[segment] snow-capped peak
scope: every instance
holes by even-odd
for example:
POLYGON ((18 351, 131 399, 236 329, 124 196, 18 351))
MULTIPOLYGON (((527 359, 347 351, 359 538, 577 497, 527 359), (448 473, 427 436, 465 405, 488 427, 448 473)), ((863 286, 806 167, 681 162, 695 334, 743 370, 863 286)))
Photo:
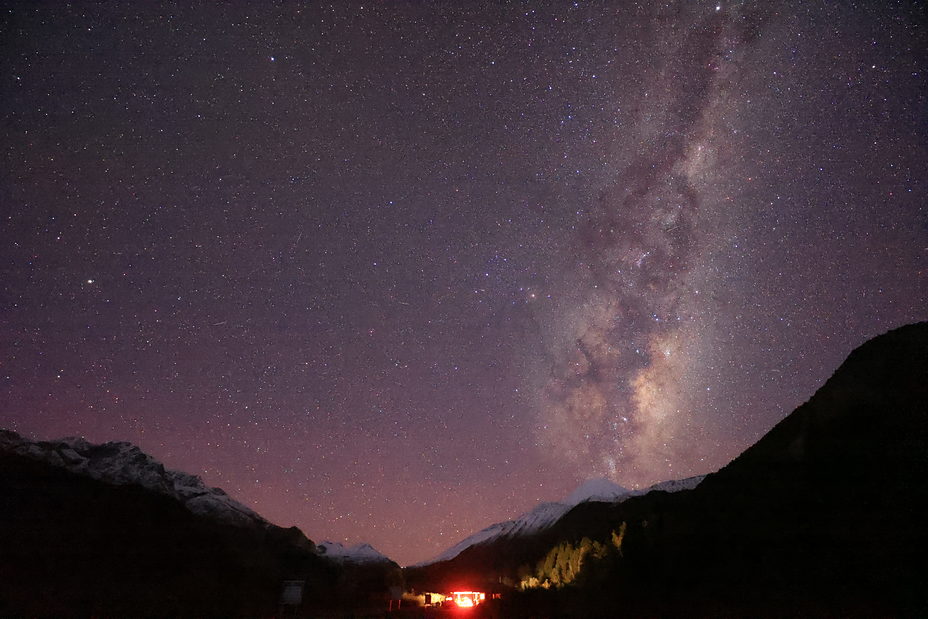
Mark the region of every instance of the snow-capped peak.
POLYGON ((347 547, 338 542, 324 541, 317 546, 320 554, 338 562, 365 563, 376 563, 389 562, 392 561, 369 544, 365 543, 360 543, 353 546, 347 547))
POLYGON ((620 502, 632 496, 644 495, 653 490, 660 490, 670 492, 694 488, 705 476, 699 476, 686 479, 663 482, 641 490, 629 490, 605 478, 594 479, 586 481, 560 502, 544 502, 513 520, 493 524, 473 534, 431 559, 414 565, 418 567, 452 559, 471 546, 490 542, 497 539, 527 536, 544 530, 552 526, 574 507, 585 502, 620 502))
POLYGON ((574 506, 580 503, 590 501, 610 502, 628 495, 631 491, 605 478, 599 478, 586 481, 560 502, 567 505, 574 506))
POLYGON ((72 472, 115 485, 139 485, 153 491, 173 497, 194 513, 237 526, 267 526, 268 522, 251 509, 232 499, 221 489, 207 487, 199 477, 191 474, 167 469, 158 461, 138 447, 127 442, 112 442, 93 444, 82 438, 70 437, 54 440, 33 442, 11 431, 1 430, 0 435, 0 449, 45 462, 72 472))

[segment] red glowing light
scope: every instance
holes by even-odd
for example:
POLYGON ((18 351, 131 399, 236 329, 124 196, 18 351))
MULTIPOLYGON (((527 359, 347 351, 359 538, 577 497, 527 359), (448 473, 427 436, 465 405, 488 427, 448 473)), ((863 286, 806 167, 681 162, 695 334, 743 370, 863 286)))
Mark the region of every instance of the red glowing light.
POLYGON ((485 594, 481 592, 467 591, 457 591, 451 593, 449 597, 459 608, 468 608, 476 606, 485 600, 485 594))

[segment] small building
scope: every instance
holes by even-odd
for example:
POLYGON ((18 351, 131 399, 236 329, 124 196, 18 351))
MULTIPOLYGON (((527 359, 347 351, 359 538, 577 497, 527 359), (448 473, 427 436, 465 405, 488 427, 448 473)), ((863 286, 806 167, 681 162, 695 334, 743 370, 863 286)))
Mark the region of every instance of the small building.
POLYGON ((453 591, 445 599, 452 601, 456 606, 464 608, 478 606, 486 600, 486 594, 482 592, 470 591, 453 591))

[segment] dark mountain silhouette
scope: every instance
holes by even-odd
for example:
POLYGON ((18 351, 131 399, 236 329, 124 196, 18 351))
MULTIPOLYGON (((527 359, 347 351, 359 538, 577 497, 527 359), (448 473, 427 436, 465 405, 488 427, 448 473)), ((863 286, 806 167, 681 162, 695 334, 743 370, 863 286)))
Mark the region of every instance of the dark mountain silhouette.
POLYGON ((857 348, 818 392, 726 467, 708 477, 695 489, 672 494, 655 492, 620 503, 583 503, 569 512, 551 529, 515 544, 506 540, 467 549, 452 560, 406 572, 410 585, 426 589, 466 584, 476 587, 518 586, 532 576, 558 577, 557 562, 578 556, 584 538, 600 543, 605 550, 582 555, 582 567, 569 581, 508 595, 505 616, 928 616, 928 595, 926 591, 928 531, 928 323, 918 323, 882 335, 857 348))
POLYGON ((76 438, 33 443, 9 431, 0 431, 0 617, 166 617, 252 617, 276 615, 284 580, 305 580, 301 613, 315 615, 337 609, 380 605, 388 587, 402 581, 398 566, 390 561, 375 565, 339 564, 321 556, 316 546, 297 528, 278 528, 215 488, 206 488, 197 477, 169 470, 129 443, 88 444, 76 438))

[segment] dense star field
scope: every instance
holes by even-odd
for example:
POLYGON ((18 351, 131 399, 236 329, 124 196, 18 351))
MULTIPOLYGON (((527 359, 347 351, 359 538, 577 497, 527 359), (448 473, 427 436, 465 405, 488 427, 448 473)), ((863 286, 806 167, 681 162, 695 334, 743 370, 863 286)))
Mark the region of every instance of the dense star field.
POLYGON ((298 524, 313 540, 367 541, 402 564, 426 559, 479 528, 565 495, 584 479, 606 476, 628 488, 713 471, 726 463, 812 394, 854 346, 891 328, 928 317, 926 13, 924 3, 618 2, 200 4, 4 2, 0 19, 0 109, 3 161, 0 183, 0 425, 39 439, 81 434, 91 441, 129 440, 172 467, 201 475, 280 525, 298 524))

